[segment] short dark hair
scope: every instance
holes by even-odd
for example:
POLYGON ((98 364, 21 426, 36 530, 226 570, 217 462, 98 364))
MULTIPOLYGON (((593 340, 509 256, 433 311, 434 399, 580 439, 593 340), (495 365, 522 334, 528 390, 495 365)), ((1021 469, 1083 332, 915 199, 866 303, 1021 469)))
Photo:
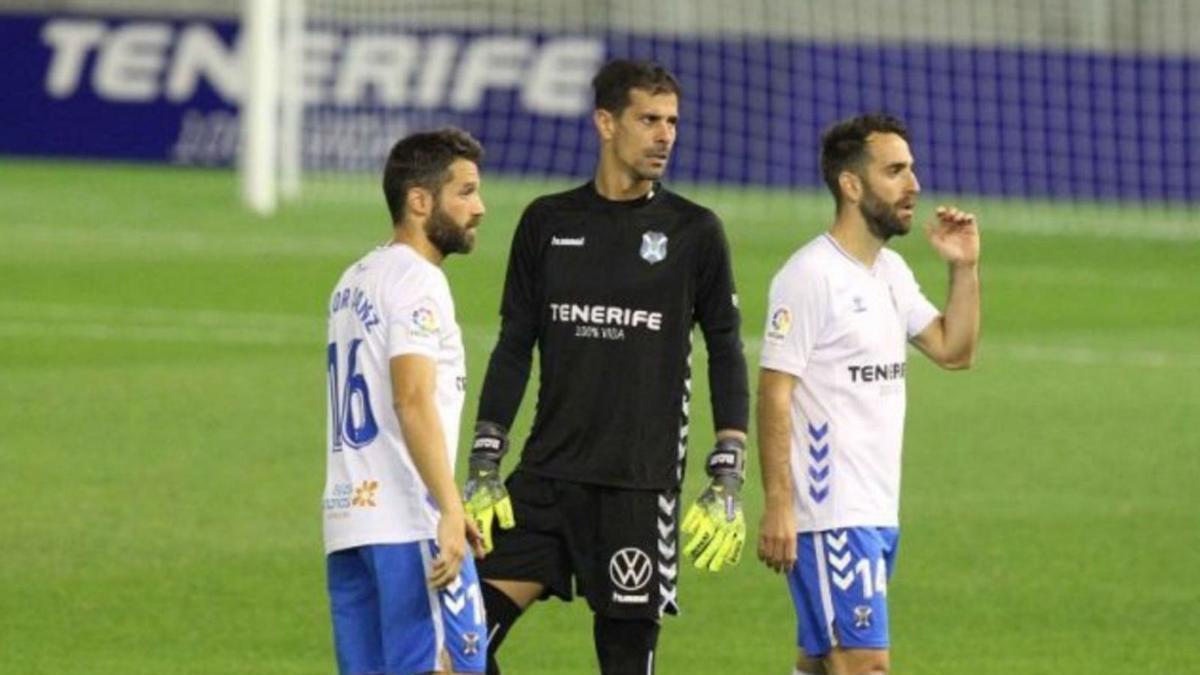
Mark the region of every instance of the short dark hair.
POLYGON ((614 59, 605 64, 593 78, 592 85, 595 96, 595 109, 608 111, 617 116, 630 104, 630 89, 643 89, 654 95, 669 93, 679 97, 681 93, 680 86, 672 74, 660 65, 652 61, 646 60, 614 59))
POLYGON ((820 163, 823 179, 834 196, 839 207, 843 203, 838 179, 841 173, 848 169, 861 167, 867 155, 866 145, 869 136, 874 133, 893 133, 908 141, 908 130, 900 119, 885 113, 869 113, 843 120, 826 129, 822 137, 820 163))
POLYGON ((407 193, 412 187, 423 187, 436 194, 450 179, 449 167, 455 160, 464 159, 478 164, 483 156, 483 149, 480 143, 467 132, 454 127, 447 127, 433 131, 416 133, 399 140, 391 149, 384 168, 382 184, 386 202, 394 224, 403 220, 407 193))

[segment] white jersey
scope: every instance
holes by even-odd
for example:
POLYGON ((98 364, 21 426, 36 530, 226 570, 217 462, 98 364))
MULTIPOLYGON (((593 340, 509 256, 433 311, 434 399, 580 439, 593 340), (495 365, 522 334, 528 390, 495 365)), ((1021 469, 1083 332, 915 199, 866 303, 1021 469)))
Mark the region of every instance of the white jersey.
POLYGON ((378 247, 346 270, 332 293, 328 315, 329 423, 326 485, 323 500, 325 552, 363 545, 406 542, 435 538, 439 513, 412 460, 393 408, 389 359, 404 354, 424 355, 436 361, 436 405, 444 434, 448 463, 453 468, 465 391, 465 356, 448 282, 442 271, 406 245, 378 247))
POLYGON ((761 359, 763 368, 789 373, 799 378, 792 399, 791 465, 795 487, 794 504, 799 532, 849 527, 898 525, 901 452, 906 400, 905 387, 907 340, 921 333, 940 313, 922 294, 909 267, 898 254, 884 247, 871 268, 846 253, 828 233, 800 248, 774 277, 769 291, 769 309, 761 359))

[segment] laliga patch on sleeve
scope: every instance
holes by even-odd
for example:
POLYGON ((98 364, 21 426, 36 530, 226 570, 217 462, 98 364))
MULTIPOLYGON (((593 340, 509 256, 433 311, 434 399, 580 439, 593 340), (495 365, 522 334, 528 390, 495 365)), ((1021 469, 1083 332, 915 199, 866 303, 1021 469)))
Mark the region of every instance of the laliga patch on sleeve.
POLYGON ((766 341, 776 343, 782 343, 791 331, 793 320, 791 311, 786 306, 780 305, 772 307, 768 315, 768 323, 765 337, 766 341))
POLYGON ((409 323, 409 331, 411 336, 415 338, 427 338, 436 336, 440 329, 440 323, 432 301, 418 305, 411 311, 409 323))

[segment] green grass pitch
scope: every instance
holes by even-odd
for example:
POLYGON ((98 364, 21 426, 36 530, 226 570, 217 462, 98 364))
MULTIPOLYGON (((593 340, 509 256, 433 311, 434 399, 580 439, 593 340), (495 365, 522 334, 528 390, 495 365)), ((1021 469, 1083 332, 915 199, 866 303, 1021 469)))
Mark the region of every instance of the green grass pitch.
MULTIPOLYGON (((324 467, 324 308, 332 283, 345 265, 389 234, 382 199, 369 189, 290 206, 272 219, 256 219, 237 206, 235 177, 229 172, 8 161, 0 168, 0 673, 328 673, 333 671, 318 510, 324 467)), ((947 374, 912 355, 899 566, 891 585, 894 672, 919 674, 1200 673, 1200 429, 1200 219, 1187 211, 961 199, 980 213, 983 230, 984 338, 976 370, 947 374)), ((746 505, 752 538, 741 566, 715 576, 686 569, 681 582, 682 617, 667 619, 660 645, 659 673, 790 673, 795 629, 785 583, 756 562, 753 543, 762 502, 753 461, 746 505)), ((767 282, 791 251, 828 225, 832 208, 827 195, 679 188, 724 216, 733 249, 751 371, 755 372, 767 282)), ((546 184, 484 178, 489 211, 475 254, 447 261, 470 360, 468 424, 497 325, 496 311, 511 230, 522 206, 546 184)), ((539 604, 511 633, 503 658, 508 673, 594 673, 589 612, 581 602, 539 604)), ((897 242, 932 300, 945 297, 946 270, 918 234, 897 242)), ((701 347, 693 422, 693 463, 712 440, 701 347)), ((693 470, 685 498, 694 498, 701 476, 693 470)), ((935 204, 931 196, 919 208, 922 222, 935 204)), ((517 437, 528 423, 529 391, 517 437)))

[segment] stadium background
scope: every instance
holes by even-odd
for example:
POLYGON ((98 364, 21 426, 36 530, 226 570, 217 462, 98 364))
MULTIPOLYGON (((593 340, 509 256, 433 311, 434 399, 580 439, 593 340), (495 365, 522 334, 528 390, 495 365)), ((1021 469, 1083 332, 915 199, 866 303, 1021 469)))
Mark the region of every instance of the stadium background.
MULTIPOLYGON (((595 142, 568 89, 547 88, 559 108, 533 109, 523 84, 555 41, 570 40, 565 63, 586 63, 588 54, 654 56, 678 71, 686 93, 672 186, 718 210, 728 227, 745 314, 747 354, 756 361, 766 284, 790 251, 829 224, 831 201, 816 184, 816 135, 829 121, 864 108, 886 108, 909 118, 923 187, 921 219, 943 198, 980 212, 984 230, 984 340, 977 370, 949 376, 916 357, 910 367, 902 555, 891 587, 897 673, 1200 672, 1192 638, 1200 627, 1200 513, 1193 484, 1200 471, 1200 312, 1200 168, 1200 52, 1200 7, 1181 1, 867 2, 564 1, 310 2, 312 29, 333 34, 339 64, 358 35, 418 36, 411 105, 379 106, 380 91, 317 96, 304 123, 312 135, 302 195, 265 219, 240 205, 235 171, 237 87, 214 66, 187 87, 175 47, 190 26, 234 45, 238 2, 9 1, 0 5, 0 37, 8 56, 0 80, 0 483, 0 673, 321 673, 333 670, 318 536, 324 413, 322 307, 333 278, 351 259, 387 235, 374 175, 346 170, 373 166, 372 152, 404 129, 454 121, 483 137, 491 152, 483 189, 490 210, 477 252, 448 262, 471 363, 467 423, 495 331, 500 277, 515 217, 533 195, 571 183, 590 171, 595 142), (517 52, 519 78, 472 99, 462 80, 469 47, 498 36, 517 52), (102 34, 70 79, 53 80, 46 24, 65 20, 99 25, 102 34), (96 74, 122 29, 167 35, 161 63, 96 74), (420 89, 438 35, 457 40, 443 89, 420 89)), ((781 673, 790 667, 794 626, 784 584, 755 562, 752 542, 742 566, 717 576, 683 572, 684 616, 668 622, 659 662, 663 673, 781 673)), ((583 673, 595 670, 585 608, 549 602, 521 622, 505 650, 511 673, 583 673)), ((896 242, 935 301, 945 296, 945 270, 917 235, 896 242)), ((693 458, 712 439, 703 376, 694 402, 693 458)), ((753 535, 761 504, 753 462, 747 504, 753 535)))

